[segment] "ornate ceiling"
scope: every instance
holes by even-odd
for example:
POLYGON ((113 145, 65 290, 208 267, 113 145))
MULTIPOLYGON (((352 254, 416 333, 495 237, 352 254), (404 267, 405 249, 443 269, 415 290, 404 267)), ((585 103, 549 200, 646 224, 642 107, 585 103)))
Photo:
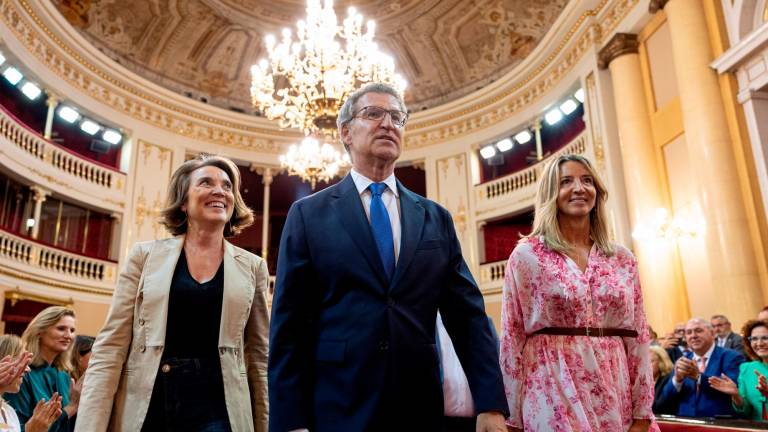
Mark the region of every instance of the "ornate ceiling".
MULTIPOLYGON (((250 66, 266 54, 262 39, 268 33, 279 35, 283 27, 295 28, 295 22, 305 16, 305 0, 51 0, 66 19, 93 45, 122 65, 152 81, 180 93, 225 108, 254 113, 250 103, 250 66)), ((395 57, 397 68, 409 82, 405 100, 413 111, 443 104, 472 92, 501 76, 523 60, 539 42, 567 4, 567 0, 338 0, 334 4, 340 19, 346 16, 346 8, 353 5, 366 17, 377 21, 376 37, 383 49, 395 57)))

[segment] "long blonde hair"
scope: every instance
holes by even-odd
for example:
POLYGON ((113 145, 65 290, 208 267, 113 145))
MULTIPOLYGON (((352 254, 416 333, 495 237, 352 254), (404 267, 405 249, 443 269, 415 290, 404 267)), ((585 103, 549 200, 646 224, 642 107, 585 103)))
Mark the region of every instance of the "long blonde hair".
MULTIPOLYGON (((72 309, 62 306, 52 306, 45 309, 35 316, 23 333, 22 338, 27 351, 34 353, 31 363, 32 366, 40 366, 44 364, 45 360, 42 356, 40 348, 40 340, 41 334, 54 325, 65 316, 71 316, 74 320, 75 314, 72 309)), ((73 369, 71 361, 72 350, 74 345, 74 341, 67 350, 57 355, 52 364, 55 368, 71 373, 73 369)))
POLYGON ((597 248, 607 256, 612 256, 615 252, 615 247, 609 239, 606 217, 605 203, 608 195, 604 184, 587 158, 579 155, 561 155, 546 165, 542 171, 535 200, 535 213, 532 232, 524 237, 542 237, 545 245, 550 249, 562 253, 570 252, 573 246, 564 238, 560 229, 558 217, 559 210, 557 203, 561 181, 560 167, 566 162, 570 161, 582 164, 592 177, 596 192, 596 199, 594 208, 590 211, 590 237, 596 244, 597 248))

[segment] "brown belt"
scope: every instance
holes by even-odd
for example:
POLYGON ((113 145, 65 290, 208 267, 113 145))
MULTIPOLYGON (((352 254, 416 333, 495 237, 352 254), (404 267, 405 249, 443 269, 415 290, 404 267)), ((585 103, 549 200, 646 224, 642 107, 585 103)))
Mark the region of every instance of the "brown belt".
POLYGON ((634 330, 614 328, 606 328, 584 327, 573 328, 565 327, 548 327, 537 330, 532 334, 557 335, 588 336, 593 337, 610 337, 614 336, 625 337, 637 337, 638 333, 634 330))

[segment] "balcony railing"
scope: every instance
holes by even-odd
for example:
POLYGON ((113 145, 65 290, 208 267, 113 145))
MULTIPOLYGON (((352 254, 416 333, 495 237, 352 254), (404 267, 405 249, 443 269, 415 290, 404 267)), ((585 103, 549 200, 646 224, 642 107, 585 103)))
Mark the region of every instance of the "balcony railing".
POLYGON ((587 132, 583 132, 568 144, 549 157, 525 169, 495 180, 475 186, 477 213, 483 219, 514 211, 531 205, 536 192, 536 184, 545 165, 551 158, 566 154, 579 154, 584 155, 587 151, 587 132))
POLYGON ((77 289, 93 292, 109 292, 113 290, 116 279, 117 269, 116 262, 87 257, 55 248, 36 241, 18 236, 0 229, 0 269, 11 276, 15 276, 30 281, 53 287, 77 289))
POLYGON ((498 261, 489 263, 481 264, 479 270, 479 286, 482 292, 487 293, 500 292, 503 284, 507 260, 498 261))
POLYGON ((45 187, 70 195, 84 194, 80 198, 90 202, 96 200, 106 201, 106 206, 98 202, 93 203, 100 206, 114 209, 124 207, 126 178, 126 174, 106 165, 88 159, 49 141, 22 123, 6 110, 0 107, 0 140, 5 141, 0 148, 0 153, 7 153, 7 161, 15 172, 26 176, 45 187))

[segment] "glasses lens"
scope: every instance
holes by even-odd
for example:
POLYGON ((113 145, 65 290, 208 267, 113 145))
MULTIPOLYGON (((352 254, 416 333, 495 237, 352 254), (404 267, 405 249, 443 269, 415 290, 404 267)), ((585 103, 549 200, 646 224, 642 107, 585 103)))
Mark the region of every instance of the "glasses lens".
POLYGON ((381 120, 385 115, 387 111, 381 108, 377 107, 368 107, 364 109, 363 115, 366 119, 373 120, 381 120))

